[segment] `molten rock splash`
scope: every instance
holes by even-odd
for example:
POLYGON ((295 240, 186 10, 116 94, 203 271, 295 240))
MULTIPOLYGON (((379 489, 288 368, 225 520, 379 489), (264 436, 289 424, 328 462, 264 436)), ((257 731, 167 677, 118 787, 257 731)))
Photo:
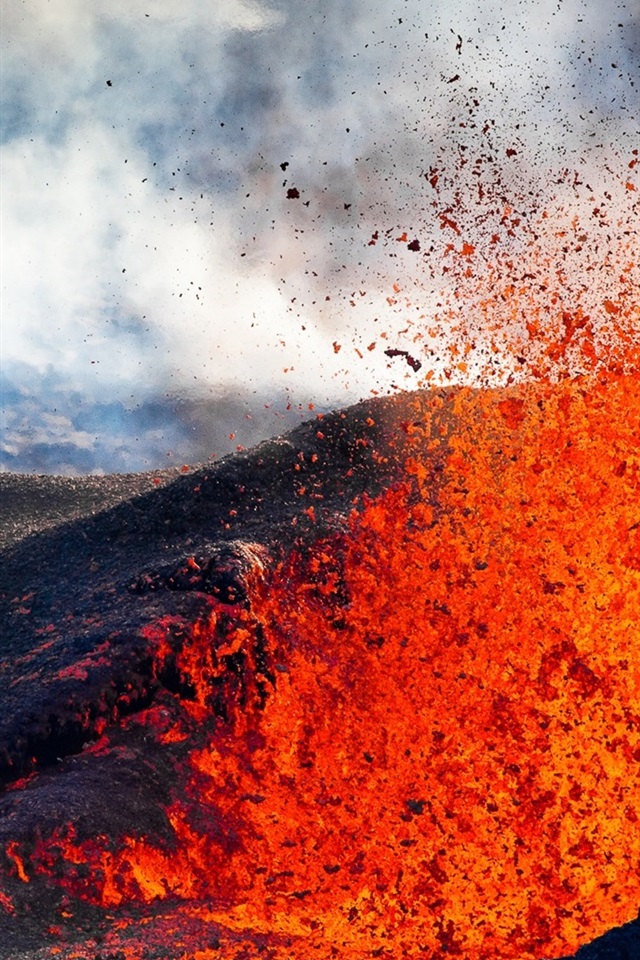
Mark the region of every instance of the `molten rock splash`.
POLYGON ((628 955, 638 948, 639 862, 640 668, 636 649, 640 593, 640 515, 638 511, 640 406, 632 375, 599 372, 598 376, 495 390, 443 389, 376 401, 313 422, 293 434, 97 516, 26 540, 4 556, 8 631, 0 728, 0 758, 6 791, 0 802, 2 957, 206 960, 217 958, 458 957, 474 960, 540 960, 561 957, 624 923, 628 955))

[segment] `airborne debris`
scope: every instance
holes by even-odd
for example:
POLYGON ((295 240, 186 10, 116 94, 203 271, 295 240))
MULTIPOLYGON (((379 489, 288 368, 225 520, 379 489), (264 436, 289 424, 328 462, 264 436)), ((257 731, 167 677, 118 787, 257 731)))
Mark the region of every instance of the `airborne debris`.
POLYGON ((389 348, 384 351, 385 355, 391 358, 394 358, 400 356, 405 358, 408 365, 416 372, 421 369, 422 365, 421 361, 411 356, 407 351, 394 348, 389 348))

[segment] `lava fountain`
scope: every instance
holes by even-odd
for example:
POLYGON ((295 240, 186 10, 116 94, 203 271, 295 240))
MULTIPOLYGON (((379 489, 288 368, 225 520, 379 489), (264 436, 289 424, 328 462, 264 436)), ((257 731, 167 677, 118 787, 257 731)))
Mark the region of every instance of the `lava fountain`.
MULTIPOLYGON (((0 761, 6 789, 0 803, 0 905, 6 930, 0 956, 201 960, 218 958, 463 957, 472 960, 542 960, 566 955, 636 916, 640 900, 638 630, 640 607, 640 409, 636 338, 639 316, 630 248, 606 291, 584 291, 601 305, 598 318, 545 286, 537 314, 517 284, 500 285, 494 269, 479 300, 470 243, 461 247, 461 293, 509 334, 488 352, 511 356, 514 373, 497 385, 435 386, 319 417, 285 437, 187 476, 108 512, 25 540, 4 555, 8 653, 4 661, 0 761)), ((450 352, 455 370, 466 373, 478 344, 471 317, 450 352)), ((403 355, 416 368, 416 339, 403 355)))

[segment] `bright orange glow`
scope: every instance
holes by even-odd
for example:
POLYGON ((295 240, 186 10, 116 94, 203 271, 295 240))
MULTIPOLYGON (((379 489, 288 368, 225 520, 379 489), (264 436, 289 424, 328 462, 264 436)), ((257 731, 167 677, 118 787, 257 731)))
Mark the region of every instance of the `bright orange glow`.
POLYGON ((0 891, 0 907, 7 913, 11 915, 15 915, 15 908, 11 899, 8 895, 0 891))
MULTIPOLYGON (((215 605, 176 658, 195 693, 179 731, 158 730, 159 740, 183 739, 190 725, 207 719, 212 732, 202 748, 194 749, 168 816, 174 836, 170 846, 133 834, 114 847, 104 839, 80 843, 72 833, 43 842, 34 854, 34 868, 48 873, 61 857, 69 865, 62 884, 77 896, 113 908, 127 902, 179 901, 202 919, 230 930, 287 935, 291 957, 414 955, 417 950, 483 960, 537 958, 560 955, 633 916, 640 894, 640 849, 635 831, 640 804, 634 785, 640 750, 636 629, 640 600, 640 518, 638 510, 640 407, 633 379, 613 376, 504 390, 418 396, 410 431, 416 451, 406 464, 406 480, 352 515, 346 531, 291 553, 253 593, 250 611, 239 607, 231 615, 215 605), (217 724, 212 715, 212 682, 240 650, 246 657, 241 691, 231 697, 227 722, 217 724), (265 636, 269 663, 255 659, 257 634, 265 636), (92 866, 85 881, 73 865, 92 866)), ((172 623, 157 625, 159 662, 169 654, 172 623)), ((146 713, 150 729, 159 722, 153 707, 146 713)))
MULTIPOLYGON (((300 509, 292 527, 325 530, 270 559, 253 544, 247 603, 201 598, 208 611, 195 623, 165 616, 143 631, 154 658, 159 702, 117 723, 143 728, 150 749, 175 749, 175 770, 162 838, 132 824, 127 836, 81 836, 70 823, 36 842, 7 848, 13 879, 47 878, 67 896, 107 911, 112 921, 107 942, 130 960, 143 960, 147 943, 184 943, 183 960, 242 957, 243 944, 279 947, 289 960, 458 956, 467 960, 538 960, 574 953, 580 945, 635 917, 640 896, 640 795, 636 787, 640 748, 638 629, 640 608, 640 400, 638 385, 639 280, 635 234, 587 195, 580 216, 546 209, 525 222, 513 205, 479 195, 491 207, 486 244, 464 230, 465 212, 437 197, 434 206, 443 236, 442 273, 452 281, 451 296, 429 321, 406 321, 407 350, 392 347, 384 355, 431 382, 475 385, 408 394, 402 421, 385 425, 403 451, 395 482, 379 497, 355 499, 351 515, 334 517, 333 534, 321 527, 323 495, 305 480, 294 486, 300 509), (624 238, 601 253, 597 232, 583 225, 585 216, 624 238), (436 344, 448 364, 428 368, 436 344), (148 911, 143 921, 126 913, 133 905, 148 911)), ((414 316, 414 308, 397 282, 388 309, 414 316)), ((102 648, 59 675, 81 680, 102 648)), ((100 756, 112 749, 105 720, 101 739, 88 749, 100 756)), ((428 182, 435 193, 446 189, 444 174, 433 171, 428 182)), ((320 422, 314 438, 321 445, 329 436, 320 422)), ((631 204, 633 191, 625 181, 619 187, 631 204)), ((89 943, 72 957, 93 957, 89 943)), ((355 451, 369 442, 357 435, 355 451)))
POLYGON ((24 861, 17 851, 19 845, 13 841, 7 845, 6 851, 8 859, 13 862, 17 876, 24 883, 29 883, 30 879, 26 871, 24 861))

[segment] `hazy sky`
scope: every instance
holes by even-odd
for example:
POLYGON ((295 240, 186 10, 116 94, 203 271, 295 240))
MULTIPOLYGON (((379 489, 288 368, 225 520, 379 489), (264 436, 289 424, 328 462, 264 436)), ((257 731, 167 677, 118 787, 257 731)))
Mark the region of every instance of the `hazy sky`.
MULTIPOLYGON (((531 224, 548 207, 585 210, 591 195, 608 189, 623 221, 627 215, 623 173, 640 141, 640 6, 636 0, 531 0, 509 5, 492 0, 333 0, 260 2, 183 0, 4 0, 2 18, 2 469, 78 472, 141 469, 218 454, 284 428, 299 405, 340 405, 380 391, 417 385, 429 364, 437 381, 442 369, 443 325, 426 348, 407 333, 457 302, 461 277, 440 267, 446 242, 469 243, 488 261, 496 203, 518 205, 531 224), (405 350, 422 364, 420 371, 384 349, 405 350)), ((572 264, 575 282, 590 288, 582 257, 572 264)))

